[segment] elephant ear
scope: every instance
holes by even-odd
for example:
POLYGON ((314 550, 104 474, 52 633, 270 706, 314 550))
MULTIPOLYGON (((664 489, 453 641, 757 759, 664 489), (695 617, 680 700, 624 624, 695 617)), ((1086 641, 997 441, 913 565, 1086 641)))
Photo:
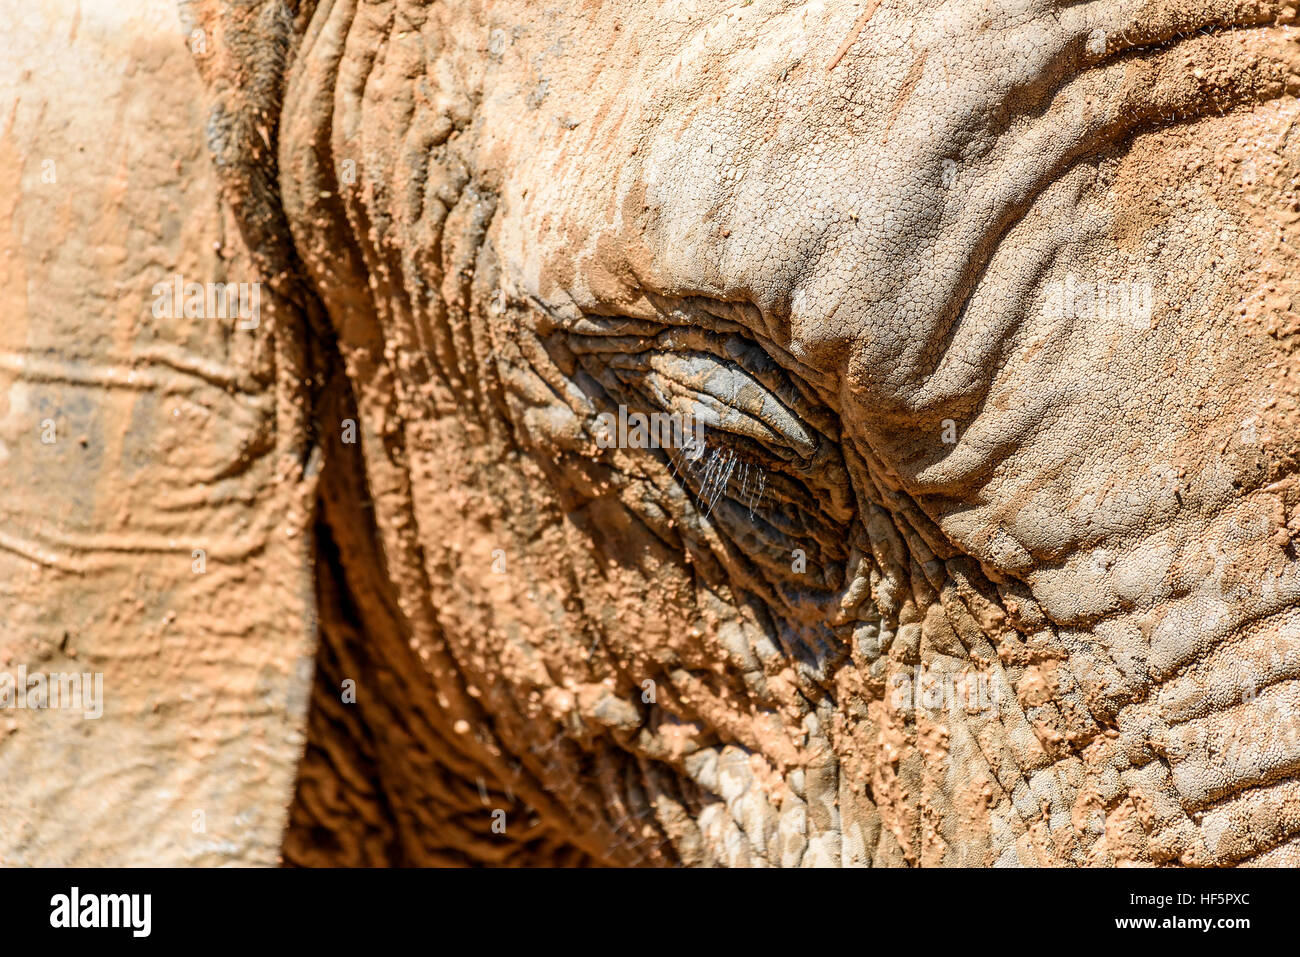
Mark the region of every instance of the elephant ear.
POLYGON ((287 233, 265 212, 275 204, 256 179, 238 208, 223 202, 241 173, 235 157, 266 118, 232 111, 227 77, 244 68, 209 25, 183 23, 170 0, 118 4, 0 1, 9 30, 0 70, 0 463, 0 830, 0 863, 86 865, 276 863, 305 733, 316 638, 312 532, 317 464, 306 386, 309 310, 286 278, 287 233))

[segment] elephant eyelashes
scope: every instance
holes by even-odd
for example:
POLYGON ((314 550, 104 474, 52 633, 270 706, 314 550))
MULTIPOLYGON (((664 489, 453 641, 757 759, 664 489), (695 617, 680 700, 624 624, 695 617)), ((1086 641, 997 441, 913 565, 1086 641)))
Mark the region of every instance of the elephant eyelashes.
POLYGON ((707 519, 721 499, 728 498, 747 509, 750 521, 755 520, 755 509, 760 509, 767 489, 767 471, 761 466, 742 459, 733 448, 708 448, 707 444, 668 456, 675 474, 690 476, 697 489, 696 495, 697 503, 707 519))

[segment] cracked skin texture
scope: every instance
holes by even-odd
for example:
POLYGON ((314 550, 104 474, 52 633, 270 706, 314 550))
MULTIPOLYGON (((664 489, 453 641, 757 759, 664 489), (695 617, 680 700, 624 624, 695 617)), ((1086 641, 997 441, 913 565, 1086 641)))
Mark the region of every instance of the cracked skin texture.
MULTIPOLYGON (((1290 6, 1243 2, 649 3, 191 3, 182 14, 211 39, 196 63, 221 200, 276 317, 262 335, 286 486, 317 507, 287 520, 311 546, 320 641, 307 738, 282 849, 288 863, 719 865, 1292 865, 1300 863, 1300 599, 1295 256, 1298 45, 1290 6), (665 450, 602 448, 596 416, 621 404, 636 412, 703 410, 709 449, 694 465, 665 450), (934 707, 893 693, 916 668, 931 676, 981 676, 995 707, 934 707), (1050 309, 1053 288, 1076 282, 1151 289, 1151 308, 1050 309), (344 679, 357 680, 356 704, 339 702, 344 679)), ((282 624, 248 625, 251 645, 279 647, 282 624)))

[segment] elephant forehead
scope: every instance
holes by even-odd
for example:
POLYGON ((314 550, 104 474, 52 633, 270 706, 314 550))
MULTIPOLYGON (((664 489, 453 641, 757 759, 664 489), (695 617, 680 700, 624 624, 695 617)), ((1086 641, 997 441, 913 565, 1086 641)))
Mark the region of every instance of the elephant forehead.
MULTIPOLYGON (((872 400, 915 401, 994 248, 1046 188, 1093 152, 1107 152, 1142 127, 1279 94, 1294 71, 1284 38, 1227 31, 1164 47, 1198 25, 1221 26, 1233 19, 1212 2, 1174 18, 1126 2, 1084 4, 872 3, 760 5, 725 13, 692 5, 636 6, 617 16, 550 20, 532 35, 493 31, 499 62, 487 69, 477 127, 478 167, 499 171, 502 202, 493 231, 511 282, 537 300, 582 311, 639 313, 650 309, 642 294, 695 295, 753 303, 767 336, 808 365, 834 375, 855 364, 872 400)), ((1026 272, 1077 229, 1067 204, 1057 207, 1057 222, 1038 221, 1039 252, 1021 264, 1026 272)), ((987 343, 996 341, 996 323, 986 323, 987 343)))
POLYGON ((496 235, 513 277, 529 294, 549 302, 568 301, 582 311, 635 310, 642 290, 752 302, 769 326, 765 331, 802 359, 830 373, 844 367, 847 344, 865 337, 898 343, 908 335, 907 322, 887 307, 903 296, 941 301, 942 274, 961 268, 959 251, 930 248, 956 207, 943 182, 960 150, 987 135, 977 118, 1010 87, 1028 80, 1051 44, 1039 26, 1018 24, 1029 4, 1014 4, 978 25, 980 4, 913 5, 907 13, 873 3, 858 5, 807 4, 721 16, 659 17, 653 29, 637 27, 635 15, 601 44, 591 23, 569 34, 565 63, 533 57, 536 83, 487 99, 482 127, 485 164, 509 170, 496 235), (908 262, 922 258, 936 278, 932 290, 909 288, 908 262), (600 49, 602 67, 583 70, 582 49, 600 49))

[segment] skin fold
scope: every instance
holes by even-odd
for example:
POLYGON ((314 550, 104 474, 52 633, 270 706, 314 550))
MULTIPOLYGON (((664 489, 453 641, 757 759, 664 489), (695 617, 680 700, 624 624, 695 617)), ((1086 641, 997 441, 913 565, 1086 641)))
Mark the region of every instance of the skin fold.
POLYGON ((33 49, 5 66, 0 159, 18 171, 0 191, 7 314, 0 372, 7 617, 0 663, 93 661, 109 692, 99 723, 27 711, 0 738, 0 773, 26 783, 0 801, 0 856, 13 861, 688 866, 1300 865, 1300 487, 1297 483, 1300 305, 1294 244, 1300 46, 1291 5, 1233 0, 865 0, 850 2, 195 2, 172 14, 86 16, 61 3, 24 28, 33 49), (149 288, 173 275, 263 283, 257 327, 151 317, 149 288), (643 448, 608 435, 618 412, 698 416, 703 449, 643 448), (38 38, 80 51, 79 77, 33 77, 38 38), (74 187, 52 192, 39 163, 88 141, 74 187), (89 808, 130 809, 140 821, 110 835, 89 808), (69 421, 62 444, 41 444, 40 419, 69 421), (31 774, 53 752, 64 777, 31 774), (191 571, 192 548, 207 549, 209 571, 191 571))

